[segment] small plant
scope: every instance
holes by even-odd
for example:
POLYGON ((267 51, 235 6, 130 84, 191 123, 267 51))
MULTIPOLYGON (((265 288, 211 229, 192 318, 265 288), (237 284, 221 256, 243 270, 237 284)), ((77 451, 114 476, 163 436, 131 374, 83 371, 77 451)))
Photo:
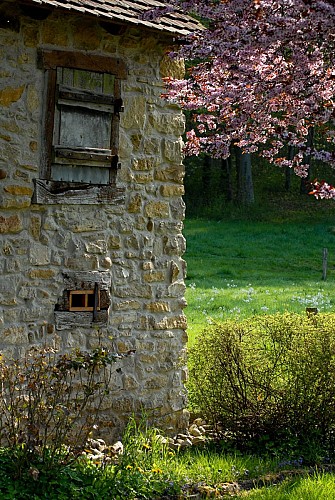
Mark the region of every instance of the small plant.
POLYGON ((124 447, 124 451, 115 469, 114 479, 109 494, 115 499, 134 499, 175 498, 180 491, 179 479, 171 462, 174 456, 174 452, 169 449, 167 440, 163 438, 155 428, 148 427, 146 423, 145 416, 138 424, 134 418, 130 419, 122 440, 124 447))
POLYGON ((60 354, 54 349, 49 347, 34 347, 27 352, 23 359, 15 359, 7 360, 2 357, 0 363, 0 428, 1 442, 11 453, 14 473, 18 478, 28 471, 37 480, 41 469, 48 470, 65 466, 80 452, 95 424, 103 398, 108 392, 108 384, 111 374, 111 365, 122 356, 112 353, 100 346, 91 352, 76 350, 72 353, 60 354))

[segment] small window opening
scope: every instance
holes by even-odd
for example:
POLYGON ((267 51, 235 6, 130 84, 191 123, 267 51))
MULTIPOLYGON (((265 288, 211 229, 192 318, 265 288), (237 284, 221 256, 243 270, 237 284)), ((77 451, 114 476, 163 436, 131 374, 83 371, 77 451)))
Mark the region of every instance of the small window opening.
MULTIPOLYGON (((69 296, 69 311, 94 311, 95 301, 95 290, 73 290, 75 291, 70 291, 69 296)), ((97 294, 97 306, 96 310, 100 310, 100 292, 98 289, 97 294)))

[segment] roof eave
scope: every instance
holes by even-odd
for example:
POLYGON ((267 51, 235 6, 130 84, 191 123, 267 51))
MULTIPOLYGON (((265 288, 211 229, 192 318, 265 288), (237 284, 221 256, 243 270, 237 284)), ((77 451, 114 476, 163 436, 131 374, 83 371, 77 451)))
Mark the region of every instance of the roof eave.
POLYGON ((139 18, 129 17, 120 14, 113 16, 108 12, 104 13, 90 8, 89 6, 83 7, 76 6, 76 8, 69 6, 57 4, 55 0, 18 0, 20 4, 28 6, 35 6, 35 10, 42 10, 50 12, 56 10, 63 11, 68 13, 79 14, 98 20, 102 23, 127 26, 139 27, 155 33, 157 32, 170 39, 177 39, 181 37, 185 37, 202 26, 195 21, 194 22, 194 30, 181 27, 177 28, 175 23, 180 24, 179 20, 170 20, 171 26, 144 20, 139 18))

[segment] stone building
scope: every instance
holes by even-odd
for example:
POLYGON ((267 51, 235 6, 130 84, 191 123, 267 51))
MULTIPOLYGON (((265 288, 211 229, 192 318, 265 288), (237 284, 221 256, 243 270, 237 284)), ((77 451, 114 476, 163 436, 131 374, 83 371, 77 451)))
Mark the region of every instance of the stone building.
POLYGON ((173 14, 152 22, 141 19, 142 10, 163 3, 149 0, 36 0, 0 1, 0 348, 19 357, 30 345, 38 343, 57 344, 62 350, 78 346, 84 349, 94 348, 100 338, 118 352, 135 351, 114 373, 112 395, 105 401, 104 419, 116 429, 120 429, 129 415, 144 408, 155 418, 158 425, 175 430, 185 427, 185 373, 183 355, 186 340, 184 308, 184 263, 181 257, 186 247, 182 233, 184 212, 183 194, 182 135, 185 121, 180 110, 159 97, 163 89, 162 77, 183 75, 183 65, 166 56, 175 36, 184 34, 195 28, 195 20, 173 14))

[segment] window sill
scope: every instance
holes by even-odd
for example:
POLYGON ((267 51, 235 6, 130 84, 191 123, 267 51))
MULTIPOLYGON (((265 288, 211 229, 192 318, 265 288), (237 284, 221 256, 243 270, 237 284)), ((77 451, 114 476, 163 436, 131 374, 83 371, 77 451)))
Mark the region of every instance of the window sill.
POLYGON ((92 312, 78 312, 56 311, 54 312, 55 318, 55 326, 57 331, 66 330, 72 330, 79 327, 82 328, 93 328, 93 327, 106 325, 108 321, 108 310, 97 311, 97 316, 95 321, 93 323, 93 317, 92 312))
POLYGON ((70 183, 55 181, 50 181, 42 179, 35 179, 35 186, 32 203, 37 204, 64 204, 87 205, 107 204, 110 205, 121 205, 125 203, 125 188, 118 188, 114 185, 97 185, 74 183, 70 183))

